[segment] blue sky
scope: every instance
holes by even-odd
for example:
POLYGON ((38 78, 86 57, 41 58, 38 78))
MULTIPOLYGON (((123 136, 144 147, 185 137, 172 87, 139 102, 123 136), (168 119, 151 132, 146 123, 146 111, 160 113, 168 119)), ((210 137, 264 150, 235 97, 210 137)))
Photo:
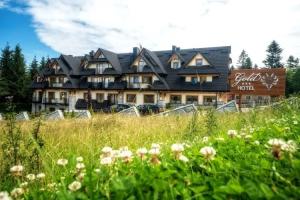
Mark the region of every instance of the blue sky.
POLYGON ((100 47, 109 50, 119 53, 132 51, 132 47, 141 45, 152 50, 169 50, 173 44, 183 48, 194 48, 231 45, 232 49, 231 56, 235 65, 241 51, 245 49, 254 63, 262 67, 266 54, 266 49, 272 40, 276 40, 283 49, 283 62, 285 62, 290 54, 300 58, 300 0, 190 0, 186 1, 178 0, 71 0, 0 0, 0 49, 8 42, 13 47, 17 42, 22 46, 27 62, 31 61, 34 54, 38 57, 44 56, 55 57, 61 53, 70 55, 83 55, 100 47))
POLYGON ((32 17, 28 14, 21 14, 11 10, 7 9, 0 9, 0 48, 3 49, 6 44, 9 43, 10 47, 14 48, 16 44, 20 44, 24 54, 27 63, 31 62, 35 55, 39 60, 42 56, 48 57, 46 56, 53 57, 57 57, 59 54, 43 43, 40 40, 35 32, 32 21, 32 17))

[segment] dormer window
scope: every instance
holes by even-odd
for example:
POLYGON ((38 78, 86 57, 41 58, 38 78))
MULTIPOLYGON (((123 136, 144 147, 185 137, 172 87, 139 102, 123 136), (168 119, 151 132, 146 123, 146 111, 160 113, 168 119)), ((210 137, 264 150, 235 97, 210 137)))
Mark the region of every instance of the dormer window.
POLYGON ((191 83, 193 84, 197 84, 198 83, 198 79, 195 75, 195 77, 191 77, 191 83))
POLYGON ((171 64, 171 68, 175 69, 179 69, 181 66, 180 60, 176 59, 175 59, 173 60, 172 60, 171 64))
POLYGON ((146 62, 142 59, 140 59, 138 65, 138 71, 141 72, 143 71, 143 69, 146 64, 146 62))
POLYGON ((105 58, 105 57, 102 53, 101 55, 100 53, 99 58, 105 58))
POLYGON ((196 66, 202 66, 203 64, 203 59, 201 57, 200 59, 196 59, 196 66))

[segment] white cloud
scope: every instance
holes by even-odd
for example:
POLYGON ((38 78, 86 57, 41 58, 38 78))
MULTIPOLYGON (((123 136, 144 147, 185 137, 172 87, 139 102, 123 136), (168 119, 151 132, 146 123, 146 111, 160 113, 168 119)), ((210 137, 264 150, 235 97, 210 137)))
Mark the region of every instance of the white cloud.
POLYGON ((185 48, 231 45, 234 62, 243 48, 247 51, 251 58, 259 65, 264 58, 266 47, 273 39, 277 40, 284 49, 285 57, 289 54, 300 56, 299 36, 300 30, 299 22, 300 18, 300 4, 293 0, 191 0, 185 1, 177 0, 74 0, 28 0, 29 12, 33 16, 35 29, 42 42, 59 52, 67 54, 81 55, 99 47, 118 52, 126 52, 131 51, 132 47, 141 44, 146 47, 153 50, 170 49, 172 44, 185 48))
POLYGON ((3 8, 5 8, 7 5, 7 0, 0 0, 0 9, 3 8))

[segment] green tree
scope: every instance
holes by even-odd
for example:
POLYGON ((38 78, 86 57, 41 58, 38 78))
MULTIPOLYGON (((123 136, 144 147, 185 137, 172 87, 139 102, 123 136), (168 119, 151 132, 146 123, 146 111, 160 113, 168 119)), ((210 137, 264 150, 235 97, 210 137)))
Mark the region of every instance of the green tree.
POLYGON ((39 68, 37 59, 35 58, 37 57, 34 57, 31 64, 30 65, 30 80, 33 81, 36 76, 37 76, 39 68))
POLYGON ((295 93, 299 93, 300 91, 300 68, 298 68, 294 74, 292 78, 293 92, 295 93))
POLYGON ((299 65, 299 58, 295 58, 294 56, 290 55, 287 61, 286 66, 287 68, 294 69, 298 67, 299 65))
POLYGON ((2 50, 0 62, 0 96, 4 96, 9 95, 9 93, 8 89, 9 83, 7 79, 11 74, 10 69, 12 66, 13 65, 12 60, 12 52, 8 43, 3 50, 2 50))
POLYGON ((241 53, 237 62, 237 67, 239 68, 241 68, 245 65, 246 61, 247 57, 248 59, 248 55, 244 49, 243 49, 241 53))
POLYGON ((293 79, 295 72, 292 70, 287 70, 286 73, 286 88, 285 93, 286 91, 286 96, 290 96, 289 95, 294 93, 293 79))
POLYGON ((17 100, 22 100, 27 97, 27 93, 29 88, 27 76, 26 71, 26 66, 24 56, 22 52, 21 46, 17 45, 16 46, 13 53, 12 59, 13 63, 11 71, 12 75, 10 77, 10 94, 14 96, 17 100))
POLYGON ((43 70, 44 69, 45 69, 47 62, 45 58, 46 57, 42 57, 39 65, 39 71, 43 70))
POLYGON ((268 47, 266 51, 267 51, 267 55, 265 60, 263 62, 267 67, 274 68, 278 68, 283 67, 283 64, 281 62, 282 59, 281 54, 283 50, 278 43, 277 43, 274 39, 268 47))
POLYGON ((251 61, 250 57, 247 57, 245 61, 245 63, 243 67, 245 69, 251 69, 253 64, 252 63, 252 59, 251 61))
POLYGON ((243 49, 239 57, 237 64, 238 68, 243 69, 248 69, 252 68, 252 64, 253 65, 251 60, 246 51, 243 49))

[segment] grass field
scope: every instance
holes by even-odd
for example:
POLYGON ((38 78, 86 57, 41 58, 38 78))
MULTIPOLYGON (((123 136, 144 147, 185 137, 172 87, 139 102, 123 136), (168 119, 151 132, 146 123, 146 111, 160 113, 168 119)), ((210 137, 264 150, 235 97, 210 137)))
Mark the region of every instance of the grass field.
MULTIPOLYGON (((229 113, 201 112, 197 115, 191 116, 147 117, 138 118, 113 115, 94 115, 91 120, 84 120, 68 119, 61 121, 43 121, 39 125, 38 120, 14 123, 0 122, 0 136, 1 146, 0 191, 8 191, 8 195, 16 199, 22 198, 27 199, 298 199, 300 194, 300 156, 298 148, 300 140, 300 102, 297 98, 292 101, 287 101, 275 107, 262 110, 256 110, 246 113, 229 113), (137 150, 144 146, 148 152, 143 149, 137 150)), ((3 192, 0 196, 8 196, 3 192)))

